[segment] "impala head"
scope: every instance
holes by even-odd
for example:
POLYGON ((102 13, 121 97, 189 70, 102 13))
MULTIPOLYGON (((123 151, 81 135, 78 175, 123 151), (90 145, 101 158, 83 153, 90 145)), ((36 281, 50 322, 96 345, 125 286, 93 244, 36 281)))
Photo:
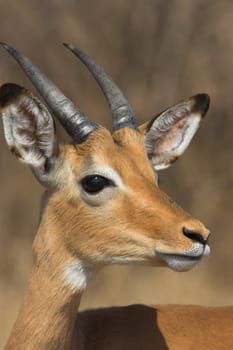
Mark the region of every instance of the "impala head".
POLYGON ((79 50, 67 45, 86 65, 101 87, 109 103, 113 117, 113 133, 93 122, 56 88, 41 71, 24 56, 9 45, 2 43, 5 48, 18 62, 45 100, 49 108, 60 121, 72 138, 72 144, 58 145, 56 139, 53 118, 45 106, 27 90, 15 84, 4 84, 0 90, 0 102, 6 140, 12 153, 21 161, 29 165, 37 179, 47 188, 46 204, 42 214, 41 226, 46 228, 46 239, 41 239, 36 246, 37 254, 43 258, 42 250, 49 251, 50 245, 60 253, 60 262, 70 266, 78 261, 90 268, 113 263, 140 263, 154 265, 166 265, 178 271, 187 270, 196 264, 203 256, 209 253, 207 242, 209 232, 202 223, 188 214, 159 189, 157 181, 157 171, 168 167, 182 154, 189 144, 208 108, 210 98, 205 94, 198 94, 173 106, 138 128, 131 108, 122 93, 106 72, 89 57, 79 50))

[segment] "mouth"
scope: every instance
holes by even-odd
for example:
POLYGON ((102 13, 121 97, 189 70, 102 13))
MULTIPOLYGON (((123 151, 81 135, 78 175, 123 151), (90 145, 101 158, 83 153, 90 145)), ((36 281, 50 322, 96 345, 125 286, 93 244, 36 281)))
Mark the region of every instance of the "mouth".
POLYGON ((186 271, 192 268, 193 267, 202 260, 203 256, 208 256, 210 253, 210 248, 208 245, 202 246, 204 245, 198 245, 193 249, 184 251, 180 253, 176 253, 158 252, 157 253, 165 262, 167 266, 176 271, 186 271))

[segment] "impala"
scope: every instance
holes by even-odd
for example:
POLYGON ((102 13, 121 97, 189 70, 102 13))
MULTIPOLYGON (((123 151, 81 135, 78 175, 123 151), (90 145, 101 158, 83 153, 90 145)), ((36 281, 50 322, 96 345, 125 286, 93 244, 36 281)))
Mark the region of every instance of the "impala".
POLYGON ((198 94, 171 107, 150 121, 138 127, 134 114, 125 97, 107 73, 87 55, 70 45, 65 44, 89 69, 101 87, 111 108, 113 119, 113 133, 91 120, 82 112, 27 58, 8 44, 0 44, 15 58, 44 99, 49 109, 27 90, 15 84, 4 84, 0 90, 0 102, 5 138, 11 152, 22 162, 28 165, 39 182, 47 188, 43 197, 40 222, 33 246, 33 265, 29 285, 20 311, 5 349, 21 350, 66 349, 193 349, 195 344, 197 349, 223 349, 225 344, 215 346, 219 339, 226 341, 233 336, 227 324, 232 324, 232 310, 176 306, 155 308, 138 305, 121 308, 103 309, 77 313, 81 297, 90 277, 102 267, 109 264, 143 264, 157 266, 167 266, 180 272, 190 269, 209 253, 208 238, 209 232, 201 222, 192 217, 171 200, 158 186, 156 171, 167 167, 181 155, 189 144, 208 108, 209 99, 207 94, 198 94), (50 111, 57 117, 72 139, 70 144, 58 144, 55 133, 53 118, 50 111))

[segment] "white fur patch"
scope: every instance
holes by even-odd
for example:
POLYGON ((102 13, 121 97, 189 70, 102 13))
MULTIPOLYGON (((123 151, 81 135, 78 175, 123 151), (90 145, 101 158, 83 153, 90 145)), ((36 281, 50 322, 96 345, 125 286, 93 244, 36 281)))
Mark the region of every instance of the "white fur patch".
POLYGON ((83 291, 86 287, 88 279, 90 278, 92 274, 91 270, 87 267, 80 261, 69 264, 65 268, 65 270, 64 275, 66 283, 73 291, 74 292, 83 291))
POLYGON ((105 166, 101 169, 100 174, 101 175, 111 180, 115 183, 118 188, 123 189, 124 189, 125 186, 121 178, 117 172, 113 169, 105 166))

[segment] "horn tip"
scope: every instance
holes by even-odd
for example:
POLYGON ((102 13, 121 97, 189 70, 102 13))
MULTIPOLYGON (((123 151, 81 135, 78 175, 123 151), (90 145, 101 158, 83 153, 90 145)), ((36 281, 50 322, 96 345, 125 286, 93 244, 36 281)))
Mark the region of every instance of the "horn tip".
POLYGON ((16 50, 15 48, 5 42, 1 41, 0 40, 0 45, 13 56, 17 56, 19 54, 16 50))
POLYGON ((1 41, 0 40, 0 45, 5 48, 5 49, 9 51, 11 47, 5 42, 1 41))
POLYGON ((83 53, 80 49, 76 47, 71 44, 65 43, 62 44, 77 56, 81 59, 87 56, 87 55, 83 53))
POLYGON ((62 44, 67 48, 71 50, 74 49, 74 46, 68 43, 64 42, 62 44))

